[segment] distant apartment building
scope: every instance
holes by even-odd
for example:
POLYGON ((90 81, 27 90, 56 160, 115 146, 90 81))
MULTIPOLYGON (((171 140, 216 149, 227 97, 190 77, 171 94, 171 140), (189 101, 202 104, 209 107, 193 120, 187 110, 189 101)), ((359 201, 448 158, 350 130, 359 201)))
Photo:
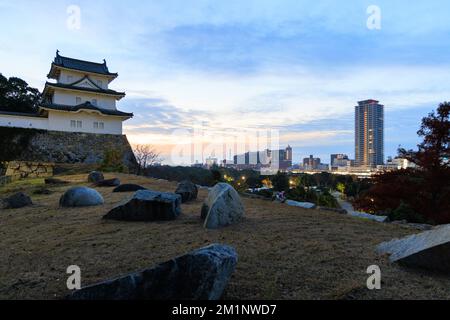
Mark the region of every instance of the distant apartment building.
POLYGON ((384 106, 375 100, 366 100, 358 102, 358 106, 355 107, 355 166, 375 167, 384 163, 384 106))
POLYGON ((218 164, 218 159, 214 157, 208 157, 205 162, 205 166, 208 168, 210 168, 214 166, 217 166, 218 164))
POLYGON ((348 155, 344 154, 331 154, 330 161, 330 170, 334 171, 337 170, 350 167, 354 164, 354 161, 349 159, 348 155))
POLYGON ((416 166, 415 164, 408 160, 404 158, 401 158, 397 157, 393 159, 390 156, 384 166, 382 166, 382 169, 394 170, 398 170, 411 168, 415 168, 416 166))
POLYGON ((313 154, 312 156, 311 154, 310 157, 306 158, 303 159, 303 168, 306 170, 316 170, 320 169, 321 165, 321 159, 319 158, 314 158, 313 154))
POLYGON ((332 166, 336 165, 337 166, 342 165, 340 164, 345 163, 346 164, 349 159, 347 155, 345 154, 331 154, 330 159, 330 165, 332 166))
POLYGON ((268 150, 253 152, 248 152, 244 154, 234 156, 234 166, 238 169, 253 169, 258 170, 262 168, 267 167, 273 166, 277 167, 281 170, 286 170, 292 166, 292 149, 289 145, 286 149, 276 150, 268 150))

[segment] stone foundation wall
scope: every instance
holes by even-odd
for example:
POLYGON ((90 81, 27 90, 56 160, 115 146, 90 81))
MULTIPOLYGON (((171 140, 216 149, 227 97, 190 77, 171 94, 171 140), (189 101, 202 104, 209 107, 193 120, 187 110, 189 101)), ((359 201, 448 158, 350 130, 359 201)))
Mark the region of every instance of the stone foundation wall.
POLYGON ((53 163, 31 162, 26 162, 14 161, 6 164, 6 171, 5 175, 10 177, 14 180, 26 178, 43 178, 53 176, 53 163))
POLYGON ((112 150, 118 151, 122 156, 124 165, 131 170, 135 170, 136 161, 131 147, 125 135, 114 135, 83 133, 76 133, 40 130, 13 128, 8 128, 8 141, 2 141, 2 144, 8 151, 4 153, 6 159, 0 159, 0 161, 18 161, 75 164, 100 164, 104 158, 105 152, 112 150))

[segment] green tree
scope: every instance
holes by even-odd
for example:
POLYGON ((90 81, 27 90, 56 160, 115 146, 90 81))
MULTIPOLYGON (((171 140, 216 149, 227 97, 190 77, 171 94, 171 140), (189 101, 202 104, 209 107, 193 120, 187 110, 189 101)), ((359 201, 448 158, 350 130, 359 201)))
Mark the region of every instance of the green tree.
POLYGON ((340 192, 342 194, 346 193, 345 192, 345 190, 346 188, 344 183, 338 183, 336 187, 336 190, 340 192))
POLYGON ((41 95, 38 89, 30 87, 27 82, 19 78, 15 77, 11 77, 8 79, 0 73, 0 110, 10 112, 35 113, 38 111, 38 107, 41 95))
POLYGON ((275 191, 288 191, 290 186, 289 183, 289 178, 287 174, 279 171, 276 175, 273 176, 271 180, 275 191))

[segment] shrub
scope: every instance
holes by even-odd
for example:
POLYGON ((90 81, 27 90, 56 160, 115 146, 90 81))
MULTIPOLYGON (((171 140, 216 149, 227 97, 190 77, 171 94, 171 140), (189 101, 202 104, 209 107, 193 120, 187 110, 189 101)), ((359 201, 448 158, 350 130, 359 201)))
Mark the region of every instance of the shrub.
POLYGON ((400 205, 388 215, 390 220, 392 221, 401 220, 405 220, 412 223, 425 223, 426 221, 423 216, 414 211, 414 209, 409 205, 402 201, 401 201, 400 205))
POLYGON ((105 151, 103 161, 101 165, 100 170, 107 172, 125 172, 125 166, 124 166, 122 154, 118 150, 112 149, 108 149, 110 150, 105 151))
POLYGON ((339 208, 339 205, 337 201, 334 196, 327 192, 324 193, 319 195, 316 203, 317 205, 332 208, 339 208))
POLYGON ((287 174, 286 173, 278 172, 277 174, 273 176, 271 180, 275 191, 288 191, 290 186, 289 185, 289 178, 287 174))

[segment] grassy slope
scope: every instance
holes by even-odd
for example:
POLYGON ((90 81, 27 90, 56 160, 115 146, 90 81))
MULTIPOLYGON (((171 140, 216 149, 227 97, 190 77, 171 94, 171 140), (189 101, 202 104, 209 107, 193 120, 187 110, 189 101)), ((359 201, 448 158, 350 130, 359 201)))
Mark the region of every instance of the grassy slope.
MULTIPOLYGON (((82 270, 82 284, 87 285, 112 277, 154 265, 189 251, 215 242, 229 244, 237 249, 239 256, 237 269, 230 282, 225 294, 224 299, 311 299, 374 298, 415 299, 450 298, 450 279, 442 276, 409 270, 388 263, 386 257, 379 257, 374 252, 375 246, 381 242, 413 232, 401 226, 382 224, 332 213, 290 207, 261 200, 243 199, 246 210, 246 218, 241 224, 214 231, 203 229, 199 217, 201 204, 208 191, 201 190, 197 201, 182 206, 183 214, 176 221, 155 223, 129 223, 100 220, 107 211, 124 198, 128 194, 113 194, 110 188, 99 188, 107 203, 103 206, 87 208, 63 209, 58 207, 59 196, 70 186, 52 187, 53 195, 33 196, 34 205, 28 208, 0 211, 0 299, 24 298, 29 299, 49 299, 60 298, 68 293, 65 286, 67 277, 65 272, 68 265, 78 264, 82 270), (366 289, 366 268, 377 263, 382 269, 382 290, 370 291, 366 289)), ((119 174, 121 182, 138 183, 149 188, 162 191, 174 191, 175 183, 119 174)), ((33 181, 32 185, 21 183, 9 185, 7 190, 0 190, 0 197, 17 190, 31 191, 43 181, 33 181)), ((85 181, 86 175, 60 177, 69 180, 75 185, 88 185, 85 181)))

